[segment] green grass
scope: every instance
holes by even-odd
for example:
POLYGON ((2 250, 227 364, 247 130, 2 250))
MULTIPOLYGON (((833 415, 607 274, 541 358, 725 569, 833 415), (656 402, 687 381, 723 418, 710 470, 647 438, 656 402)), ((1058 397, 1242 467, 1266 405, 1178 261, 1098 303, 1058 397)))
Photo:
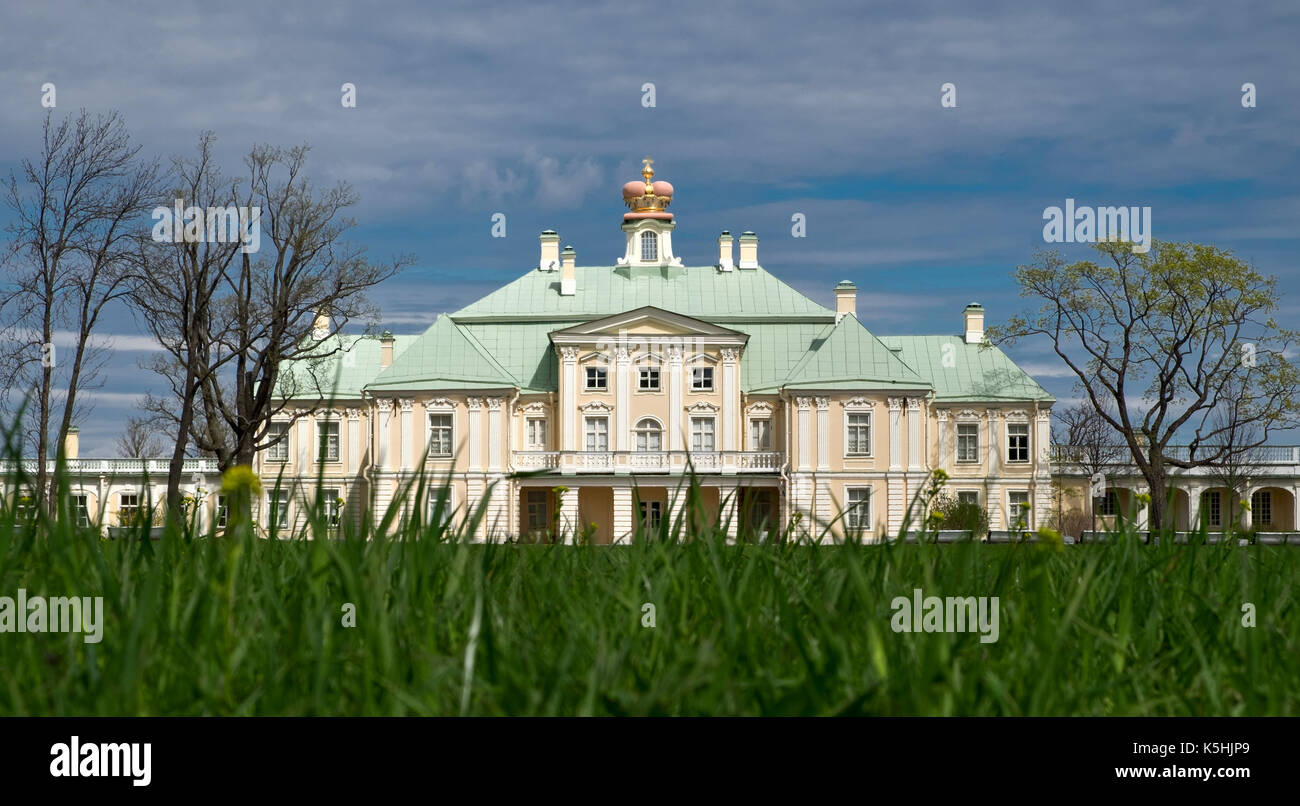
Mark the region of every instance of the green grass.
POLYGON ((226 538, 107 541, 70 526, 66 517, 14 523, 12 513, 0 513, 0 595, 104 596, 106 624, 102 643, 84 644, 81 634, 0 634, 0 714, 71 715, 625 715, 732 714, 1069 715, 1297 714, 1300 708, 1293 672, 1300 645, 1295 596, 1300 551, 1288 546, 1144 545, 1130 538, 1082 546, 896 543, 882 545, 724 544, 719 523, 681 541, 677 523, 657 537, 625 546, 470 544, 457 531, 420 524, 367 523, 343 540, 264 540, 238 528, 226 538), (977 633, 894 633, 890 601, 919 587, 929 596, 1000 596, 1000 640, 981 644, 977 633), (1242 602, 1256 605, 1256 627, 1242 627, 1242 602), (356 605, 356 627, 342 626, 343 603, 356 605), (655 606, 655 627, 642 626, 646 603, 655 606))

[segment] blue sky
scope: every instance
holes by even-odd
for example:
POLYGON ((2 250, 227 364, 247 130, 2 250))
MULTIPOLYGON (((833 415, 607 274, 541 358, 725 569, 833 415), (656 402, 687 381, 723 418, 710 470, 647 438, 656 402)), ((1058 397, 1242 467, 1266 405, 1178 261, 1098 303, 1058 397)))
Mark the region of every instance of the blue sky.
MULTIPOLYGON (((252 143, 312 144, 311 172, 318 181, 348 180, 361 195, 354 235, 378 259, 413 252, 418 264, 373 293, 394 332, 414 332, 537 265, 537 232, 551 227, 576 248, 580 265, 609 264, 622 253, 620 185, 638 175, 641 156, 654 156, 659 177, 676 185, 674 248, 688 265, 713 264, 720 230, 758 232, 760 263, 815 299, 833 306, 832 286, 843 278, 859 285, 859 317, 878 334, 956 332, 964 303, 979 300, 993 323, 1024 307, 1010 273, 1042 246, 1043 208, 1061 204, 1151 206, 1155 238, 1216 243, 1280 278, 1285 299, 1280 324, 1300 329, 1300 226, 1300 4, 1281 3, 786 3, 580 3, 343 5, 319 3, 132 4, 120 9, 53 2, 0 10, 0 171, 39 148, 40 85, 56 83, 59 114, 118 109, 148 155, 188 154, 204 128, 218 133, 218 153, 232 170, 252 143), (508 238, 491 238, 491 215, 506 213, 508 238), (957 108, 940 106, 940 85, 956 84, 957 108), (342 83, 357 85, 357 108, 340 106, 342 83), (807 238, 790 235, 794 212, 807 216, 807 238), (1257 107, 1241 107, 1241 85, 1257 87, 1257 107), (644 83, 655 83, 655 108, 641 106, 644 83)), ((156 381, 136 365, 150 346, 125 310, 114 312, 102 331, 118 346, 83 432, 83 455, 106 455, 138 395, 156 381)), ((1072 397, 1070 380, 1044 344, 1024 343, 1010 353, 1060 399, 1072 397)))

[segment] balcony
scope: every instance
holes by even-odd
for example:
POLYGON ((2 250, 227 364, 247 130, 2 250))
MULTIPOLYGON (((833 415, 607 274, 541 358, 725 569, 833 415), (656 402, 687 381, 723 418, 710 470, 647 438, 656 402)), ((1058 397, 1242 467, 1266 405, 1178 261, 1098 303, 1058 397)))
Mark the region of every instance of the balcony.
POLYGON ((780 451, 732 451, 710 452, 669 451, 647 452, 615 451, 586 451, 550 452, 516 451, 513 455, 514 470, 558 470, 564 473, 614 473, 618 474, 675 473, 685 472, 689 465, 696 473, 774 473, 779 471, 784 457, 780 451))

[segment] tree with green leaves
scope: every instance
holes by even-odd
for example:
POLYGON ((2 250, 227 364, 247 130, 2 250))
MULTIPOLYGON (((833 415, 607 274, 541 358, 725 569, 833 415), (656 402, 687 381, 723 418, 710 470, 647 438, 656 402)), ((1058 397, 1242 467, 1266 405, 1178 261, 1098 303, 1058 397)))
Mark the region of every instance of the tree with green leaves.
POLYGON ((1280 300, 1275 277, 1265 276, 1227 250, 1210 245, 1154 241, 1146 253, 1133 252, 1130 242, 1112 241, 1096 244, 1097 259, 1069 263, 1056 251, 1040 251, 1033 263, 1016 268, 1022 296, 1041 300, 1040 306, 987 331, 990 342, 1006 344, 1028 337, 1046 337, 1075 376, 1092 407, 1116 432, 1151 489, 1151 529, 1160 529, 1169 523, 1169 472, 1176 468, 1218 467, 1258 448, 1279 432, 1297 427, 1300 408, 1300 373, 1285 353, 1299 334, 1280 327, 1274 319, 1280 300), (1233 427, 1252 436, 1246 440, 1225 440, 1213 414, 1232 399, 1233 427), (1170 449, 1179 438, 1190 443, 1187 453, 1170 449))

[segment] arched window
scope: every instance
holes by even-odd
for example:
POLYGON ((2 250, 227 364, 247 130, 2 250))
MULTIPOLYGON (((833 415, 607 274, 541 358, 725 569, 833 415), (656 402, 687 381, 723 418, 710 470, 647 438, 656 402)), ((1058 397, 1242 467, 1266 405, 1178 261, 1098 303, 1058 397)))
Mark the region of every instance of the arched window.
POLYGON ((639 452, 657 452, 662 451, 662 428, 656 420, 649 418, 645 418, 637 422, 634 429, 636 449, 639 452))
POLYGON ((641 235, 641 260, 644 262, 653 262, 658 260, 658 242, 657 233, 653 232, 643 232, 641 235))

